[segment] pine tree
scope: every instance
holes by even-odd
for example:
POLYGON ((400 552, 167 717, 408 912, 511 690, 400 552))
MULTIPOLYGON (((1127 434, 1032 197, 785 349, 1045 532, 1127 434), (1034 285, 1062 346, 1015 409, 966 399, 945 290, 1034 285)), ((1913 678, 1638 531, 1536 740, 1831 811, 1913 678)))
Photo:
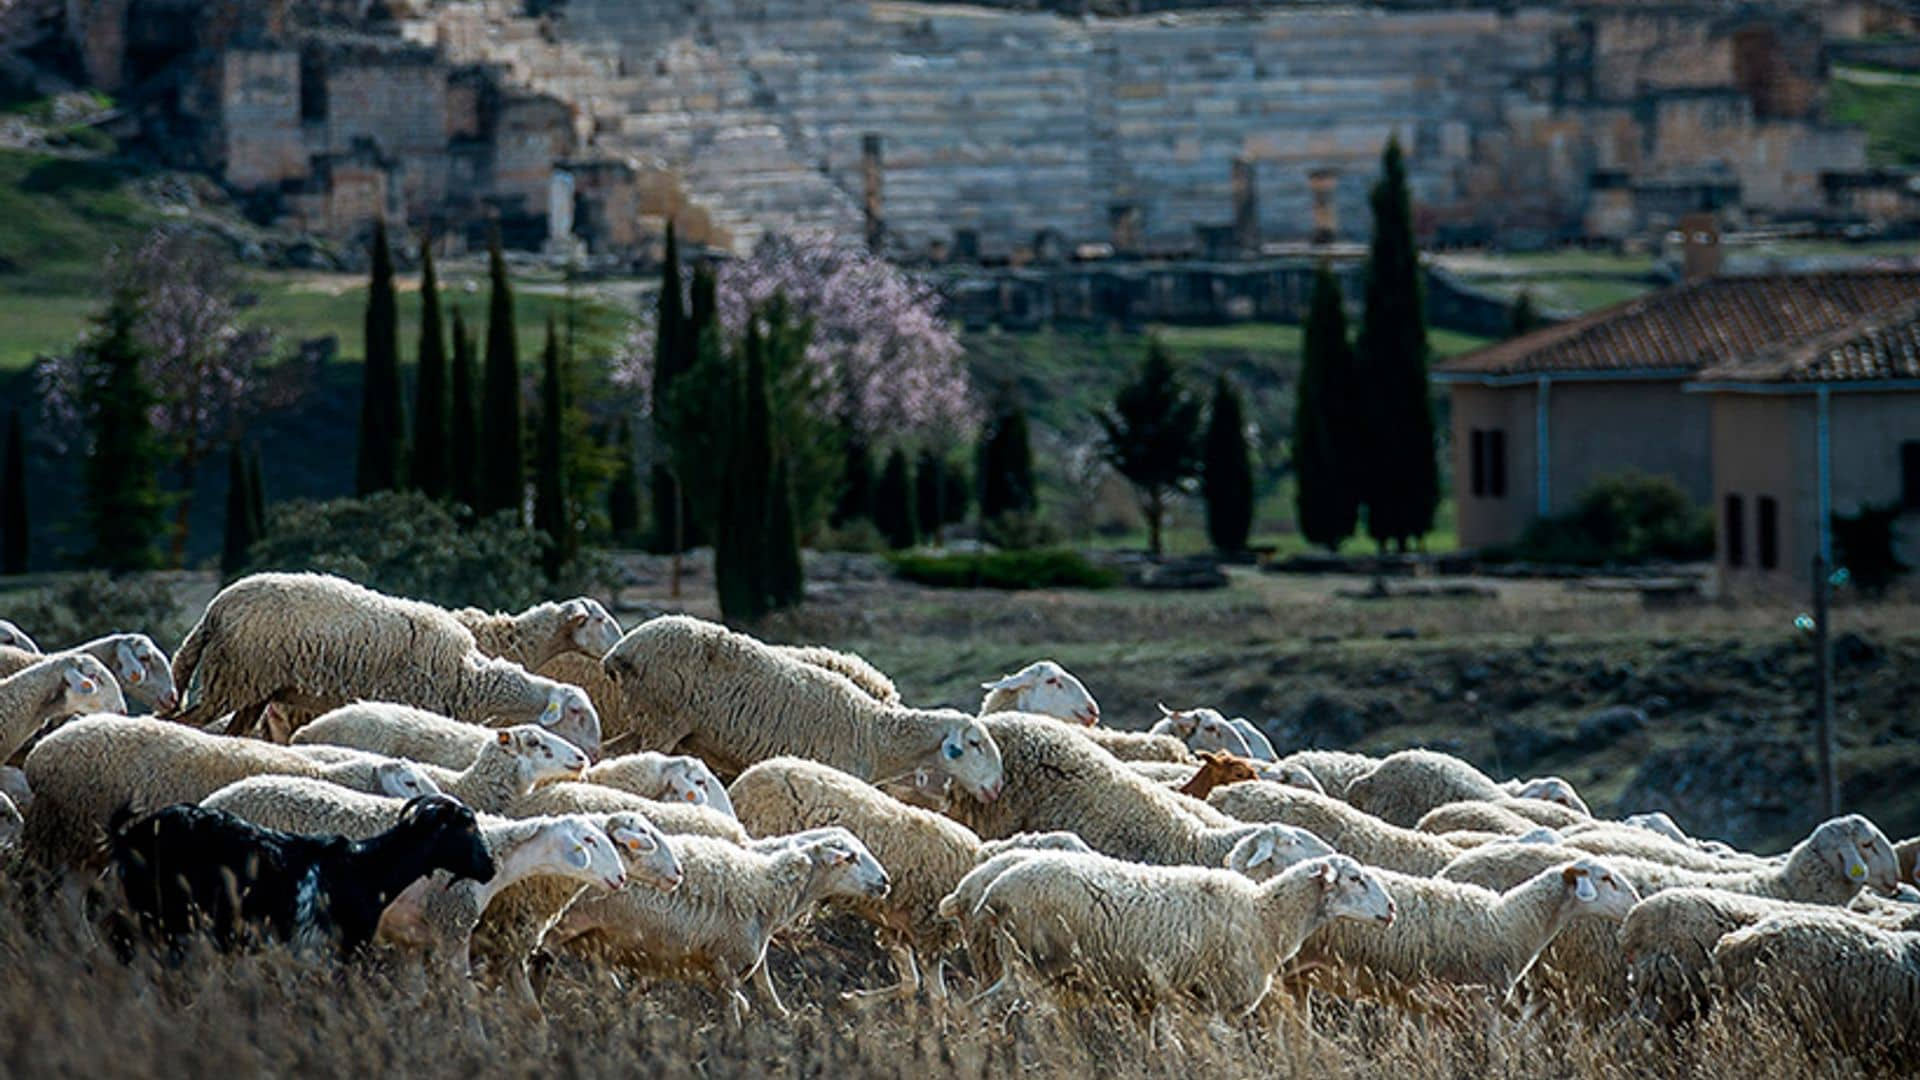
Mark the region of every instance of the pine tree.
POLYGON ((912 547, 916 541, 913 482, 907 456, 903 450, 896 447, 888 456, 875 491, 874 522, 892 549, 898 550, 912 547))
POLYGON ((1211 403, 1209 421, 1203 441, 1201 473, 1209 539, 1217 552, 1238 553, 1246 551, 1255 513, 1254 479, 1250 448, 1246 436, 1246 422, 1241 397, 1224 374, 1217 376, 1211 403))
POLYGON ((958 524, 966 521, 972 498, 972 484, 964 462, 951 458, 943 464, 944 474, 940 520, 943 525, 958 524))
POLYGON ((411 461, 413 486, 431 499, 445 499, 450 493, 449 469, 450 465, 447 353, 442 323, 440 299, 430 240, 423 234, 420 251, 422 268, 420 341, 414 414, 415 430, 411 461))
POLYGON ((1162 532, 1168 499, 1198 473, 1198 445, 1200 404, 1181 389, 1173 359, 1158 339, 1151 341, 1138 377, 1119 391, 1112 409, 1096 414, 1105 436, 1105 455, 1116 470, 1132 484, 1149 529, 1149 553, 1157 558, 1163 551, 1162 532))
POLYGON ((1357 527, 1360 495, 1356 470, 1358 457, 1363 451, 1355 425, 1355 395, 1353 361, 1340 285, 1332 270, 1323 263, 1316 275, 1303 336, 1303 364, 1296 397, 1291 449, 1295 484, 1295 507, 1299 532, 1311 543, 1335 552, 1357 527))
POLYGON ((619 425, 616 445, 618 460, 608 495, 608 513, 609 525, 615 542, 621 545, 633 545, 640 535, 639 487, 631 420, 623 416, 619 425))
POLYGON ((141 374, 144 355, 136 330, 140 315, 139 298, 124 290, 115 293, 84 348, 81 405, 92 429, 93 451, 85 462, 86 519, 93 539, 89 563, 113 572, 148 570, 161 565, 154 541, 163 533, 164 501, 156 476, 162 453, 149 414, 156 398, 141 374))
POLYGON ((543 569, 549 582, 557 581, 563 568, 577 554, 577 541, 568 507, 567 479, 569 470, 565 432, 567 397, 560 356, 560 348, 554 323, 549 318, 543 361, 543 372, 535 471, 534 528, 546 536, 548 542, 543 554, 543 569))
POLYGON ((26 573, 29 560, 29 521, 26 489, 24 435, 20 412, 17 407, 10 410, 4 464, 0 466, 0 575, 17 575, 26 573))
MULTIPOLYGON (((666 412, 670 409, 672 382, 697 360, 698 336, 688 324, 682 285, 681 268, 675 226, 668 221, 661 285, 656 307, 656 330, 651 392, 657 432, 670 422, 666 412)), ((669 552, 686 543, 686 501, 679 483, 665 463, 658 463, 652 468, 651 489, 656 551, 669 552)))
POLYGON ((397 341, 398 319, 393 263, 384 219, 376 219, 373 238, 371 279, 364 321, 365 350, 356 491, 362 496, 403 486, 402 462, 405 454, 405 432, 397 341))
POLYGON ((1542 320, 1534 305, 1531 290, 1522 288, 1511 307, 1507 337, 1514 338, 1530 333, 1542 325, 1542 320))
POLYGON ((479 435, 476 402, 475 342, 464 324, 461 310, 453 310, 451 327, 453 354, 449 410, 449 489, 454 501, 471 509, 480 505, 479 435))
POLYGON ((513 298, 497 230, 492 238, 489 251, 491 290, 480 420, 480 453, 481 477, 476 510, 481 517, 503 512, 509 513, 515 521, 523 520, 525 473, 522 440, 524 436, 513 298))
POLYGON ((229 447, 228 489, 225 510, 224 535, 220 566, 223 580, 231 580, 242 573, 247 563, 248 552, 257 537, 253 531, 256 516, 252 504, 252 489, 244 451, 237 442, 229 447))
POLYGON ((1428 376, 1428 352, 1420 266, 1413 233, 1411 200, 1402 151, 1395 137, 1383 152, 1382 175, 1369 197, 1375 225, 1366 269, 1365 308, 1355 350, 1357 361, 1356 386, 1366 388, 1358 398, 1364 453, 1357 458, 1369 534, 1383 550, 1390 541, 1403 551, 1431 530, 1438 504, 1438 464, 1435 453, 1435 425, 1428 376))
POLYGON ((980 491, 980 513, 982 521, 991 521, 1004 515, 1031 513, 1037 505, 1027 419, 1024 410, 1007 393, 983 433, 978 454, 978 483, 980 491))
POLYGON ((251 527, 252 537, 256 540, 266 535, 266 509, 267 503, 264 489, 260 451, 254 449, 248 455, 248 469, 249 507, 252 517, 251 527))

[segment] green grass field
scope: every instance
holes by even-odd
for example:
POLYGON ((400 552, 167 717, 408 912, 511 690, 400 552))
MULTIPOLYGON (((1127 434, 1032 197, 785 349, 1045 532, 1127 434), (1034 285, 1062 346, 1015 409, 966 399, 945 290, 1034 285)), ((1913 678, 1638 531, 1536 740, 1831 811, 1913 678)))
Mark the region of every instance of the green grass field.
POLYGON ((1835 121, 1865 128, 1868 134, 1868 159, 1874 165, 1907 165, 1920 163, 1920 80, 1909 74, 1854 67, 1837 67, 1828 88, 1828 111, 1835 121))

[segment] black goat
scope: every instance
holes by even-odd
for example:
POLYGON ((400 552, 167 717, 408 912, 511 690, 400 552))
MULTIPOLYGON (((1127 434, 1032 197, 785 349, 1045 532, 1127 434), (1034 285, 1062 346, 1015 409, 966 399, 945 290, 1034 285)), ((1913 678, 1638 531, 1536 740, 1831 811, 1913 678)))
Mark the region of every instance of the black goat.
MULTIPOLYGON (((450 796, 430 794, 407 802, 392 829, 363 841, 298 835, 257 827, 229 814, 183 802, 138 818, 125 806, 113 816, 108 837, 109 856, 130 908, 147 934, 177 948, 192 931, 207 930, 223 950, 258 936, 311 948, 331 940, 345 956, 371 940, 385 907, 409 885, 435 869, 485 883, 496 871, 471 809, 450 796)), ((121 953, 128 956, 130 942, 121 940, 121 953)))

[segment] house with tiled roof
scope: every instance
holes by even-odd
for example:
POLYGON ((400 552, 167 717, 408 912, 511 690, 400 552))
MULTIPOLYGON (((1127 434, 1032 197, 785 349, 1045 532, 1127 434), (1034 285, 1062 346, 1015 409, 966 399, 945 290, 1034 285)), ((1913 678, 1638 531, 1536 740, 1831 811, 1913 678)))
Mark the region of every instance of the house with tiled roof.
POLYGON ((1450 397, 1454 488, 1461 545, 1478 548, 1510 542, 1536 517, 1569 510, 1594 480, 1631 470, 1671 477, 1697 502, 1716 507, 1721 564, 1729 573, 1803 576, 1823 538, 1821 500, 1836 510, 1906 498, 1919 479, 1903 479, 1902 469, 1920 469, 1907 444, 1920 442, 1920 377, 1911 375, 1913 318, 1920 315, 1920 269, 1871 270, 1702 278, 1444 361, 1434 371, 1450 397), (1817 459, 1825 452, 1832 467, 1823 489, 1817 459))

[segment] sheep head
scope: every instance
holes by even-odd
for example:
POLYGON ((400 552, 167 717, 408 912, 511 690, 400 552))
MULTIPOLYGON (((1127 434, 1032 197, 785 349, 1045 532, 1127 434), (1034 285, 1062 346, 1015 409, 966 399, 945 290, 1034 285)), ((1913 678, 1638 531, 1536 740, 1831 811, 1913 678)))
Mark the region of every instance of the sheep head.
POLYGON ((684 872, 667 838, 642 814, 631 812, 617 812, 605 818, 605 832, 617 848, 631 878, 663 892, 671 892, 683 882, 684 872))
POLYGON ((1588 806, 1569 782, 1557 776, 1530 779, 1515 792, 1515 797, 1533 799, 1555 803, 1586 816, 1591 816, 1588 806))
POLYGON ((380 794, 390 797, 408 799, 439 793, 440 789, 437 783, 413 762, 403 759, 381 762, 375 765, 373 775, 375 787, 380 794))
POLYGON ((817 896, 824 899, 879 899, 889 894, 891 884, 888 874, 867 848, 854 834, 841 826, 809 831, 801 847, 812 863, 818 885, 817 896))
POLYGON ((65 716, 99 713, 126 713, 126 705, 118 684, 105 666, 89 654, 73 653, 62 660, 61 680, 49 711, 65 716))
POLYGON ((596 657, 603 657, 622 636, 618 621, 598 601, 588 597, 578 597, 561 603, 562 622, 569 642, 579 652, 596 657))
POLYGON ((1396 903, 1377 876, 1346 855, 1331 855, 1304 863, 1305 870, 1319 886, 1321 893, 1320 909, 1327 919, 1345 919, 1391 925, 1396 915, 1396 903))
POLYGON ((1259 775, 1253 764, 1246 759, 1228 753, 1215 751, 1200 751, 1202 764, 1191 779, 1180 789, 1181 793, 1195 798, 1204 799, 1217 787, 1239 782, 1258 779, 1259 775))
POLYGON ((1829 820, 1815 829, 1808 842, 1826 865, 1833 866, 1848 884, 1868 887, 1884 895, 1896 895, 1900 883, 1899 864, 1891 843, 1880 829, 1864 816, 1851 814, 1829 820))
POLYGON ((422 842, 428 868, 445 870, 457 879, 469 879, 485 884, 495 876, 496 866, 480 831, 473 811, 458 800, 442 793, 415 798, 405 805, 391 833, 403 834, 422 842))
POLYGON ((146 634, 120 634, 113 637, 111 669, 127 696, 150 706, 157 712, 165 713, 178 706, 178 697, 167 657, 146 634))
POLYGON ((582 750, 591 761, 598 758, 602 744, 601 722, 596 709, 587 693, 579 687, 559 682, 550 690, 539 720, 540 726, 582 750))
POLYGON ((1218 710, 1203 707, 1183 710, 1170 710, 1163 703, 1160 707, 1164 718, 1153 728, 1156 733, 1172 734, 1186 742, 1189 748, 1195 752, 1210 751, 1223 752, 1245 758, 1253 756, 1247 740, 1218 710))
POLYGON ((1015 711, 1033 713, 1087 726, 1098 725, 1100 717, 1099 706, 1084 684, 1059 664, 1051 660, 1040 660, 997 680, 981 683, 989 701, 1011 694, 1011 700, 998 702, 993 711, 1015 711))
POLYGON ((510 755, 515 762, 520 787, 525 790, 553 781, 577 779, 586 771, 589 762, 584 752, 569 742, 534 725, 521 725, 498 730, 488 749, 493 752, 510 755))
POLYGON ((0 645, 14 648, 37 655, 41 654, 41 650, 35 641, 16 624, 8 620, 0 619, 0 645))
POLYGON ((939 729, 940 738, 931 757, 920 765, 933 777, 948 777, 963 790, 980 801, 990 802, 999 797, 1004 784, 1004 771, 1000 749, 979 719, 954 710, 945 710, 939 729))
POLYGON ((1257 881, 1265 881, 1304 861, 1336 854, 1335 850, 1313 833, 1296 827, 1277 823, 1260 826, 1237 841, 1224 860, 1225 867, 1257 881))
POLYGON ((1561 867, 1558 871, 1574 914, 1604 918, 1616 922, 1621 921, 1640 899, 1640 894, 1631 882, 1598 860, 1583 858, 1561 867))

